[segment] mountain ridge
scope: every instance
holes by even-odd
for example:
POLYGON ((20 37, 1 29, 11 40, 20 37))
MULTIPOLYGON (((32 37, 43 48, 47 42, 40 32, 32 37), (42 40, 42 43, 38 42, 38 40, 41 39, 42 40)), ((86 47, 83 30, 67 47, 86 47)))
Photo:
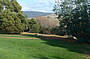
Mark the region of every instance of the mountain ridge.
POLYGON ((23 11, 23 12, 27 17, 28 18, 32 18, 40 16, 46 16, 51 14, 55 14, 53 13, 44 12, 36 11, 23 11))

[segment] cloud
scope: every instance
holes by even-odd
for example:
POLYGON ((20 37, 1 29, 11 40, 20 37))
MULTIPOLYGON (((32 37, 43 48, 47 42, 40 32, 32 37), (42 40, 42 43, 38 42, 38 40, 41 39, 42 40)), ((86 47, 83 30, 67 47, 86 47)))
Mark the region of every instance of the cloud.
POLYGON ((25 11, 31 10, 30 9, 26 4, 22 3, 21 6, 22 6, 22 10, 25 11))
POLYGON ((25 11, 39 11, 48 12, 52 12, 52 11, 54 4, 54 0, 17 0, 20 4, 22 6, 22 10, 25 11))

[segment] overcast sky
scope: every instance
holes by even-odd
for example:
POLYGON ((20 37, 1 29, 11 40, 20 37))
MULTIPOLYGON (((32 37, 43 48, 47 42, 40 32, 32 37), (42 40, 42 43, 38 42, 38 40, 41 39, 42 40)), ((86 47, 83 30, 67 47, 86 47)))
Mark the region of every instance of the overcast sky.
POLYGON ((48 12, 52 12, 52 11, 54 4, 54 0, 17 0, 22 7, 22 10, 25 11, 35 11, 48 12))

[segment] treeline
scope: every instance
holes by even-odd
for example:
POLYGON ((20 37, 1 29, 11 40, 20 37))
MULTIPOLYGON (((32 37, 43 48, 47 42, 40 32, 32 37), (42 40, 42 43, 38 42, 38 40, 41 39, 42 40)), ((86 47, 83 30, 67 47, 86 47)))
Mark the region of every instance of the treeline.
MULTIPOLYGON (((51 23, 46 21, 48 21, 48 19, 46 20, 40 19, 42 20, 38 20, 34 18, 30 19, 26 19, 28 20, 28 24, 26 25, 28 25, 28 29, 24 31, 28 32, 35 33, 48 34, 56 34, 52 31, 57 27, 52 25, 53 24, 48 24, 51 23), (45 21, 48 23, 44 23, 45 21), (41 21, 43 20, 43 22, 41 21)), ((55 25, 56 25, 56 24, 55 23, 55 25)))
POLYGON ((90 42, 90 1, 88 0, 66 0, 62 1, 56 0, 56 2, 55 0, 56 4, 53 10, 58 16, 58 18, 60 22, 59 24, 61 25, 58 27, 50 27, 52 26, 45 28, 41 25, 43 24, 40 24, 36 21, 38 20, 33 19, 29 20, 25 17, 21 10, 21 6, 18 4, 16 0, 0 0, 0 33, 15 33, 20 34, 20 33, 25 31, 34 33, 38 33, 53 34, 64 35, 68 35, 76 37, 78 42, 90 42))
POLYGON ((36 19, 28 19, 26 18, 21 10, 21 6, 18 4, 16 0, 0 0, 0 33, 11 33, 20 34, 20 33, 25 31, 35 33, 43 33, 50 34, 51 32, 51 27, 46 27, 48 28, 43 27, 42 25, 38 23, 36 19))

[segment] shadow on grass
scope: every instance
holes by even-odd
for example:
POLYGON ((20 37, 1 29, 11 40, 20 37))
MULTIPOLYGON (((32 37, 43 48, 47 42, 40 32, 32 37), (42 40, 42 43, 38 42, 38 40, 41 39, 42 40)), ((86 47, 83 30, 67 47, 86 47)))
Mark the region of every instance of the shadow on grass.
POLYGON ((21 35, 18 33, 1 33, 0 31, 0 34, 12 35, 21 35))
MULTIPOLYGON (((61 38, 57 39, 50 39, 50 36, 49 38, 41 36, 33 35, 25 35, 23 36, 28 36, 40 38, 40 39, 46 41, 41 43, 47 44, 51 46, 60 47, 68 49, 70 51, 79 53, 84 54, 90 55, 90 44, 87 44, 83 43, 85 44, 81 44, 74 42, 69 42, 67 41, 68 39, 61 38)), ((58 58, 57 57, 57 59, 58 59, 58 58)))
POLYGON ((38 56, 39 57, 35 56, 36 58, 45 59, 65 59, 67 58, 56 57, 54 56, 55 57, 52 56, 50 57, 38 56))
POLYGON ((46 56, 46 57, 42 55, 38 55, 36 56, 32 56, 36 59, 66 59, 66 58, 58 56, 46 56))

